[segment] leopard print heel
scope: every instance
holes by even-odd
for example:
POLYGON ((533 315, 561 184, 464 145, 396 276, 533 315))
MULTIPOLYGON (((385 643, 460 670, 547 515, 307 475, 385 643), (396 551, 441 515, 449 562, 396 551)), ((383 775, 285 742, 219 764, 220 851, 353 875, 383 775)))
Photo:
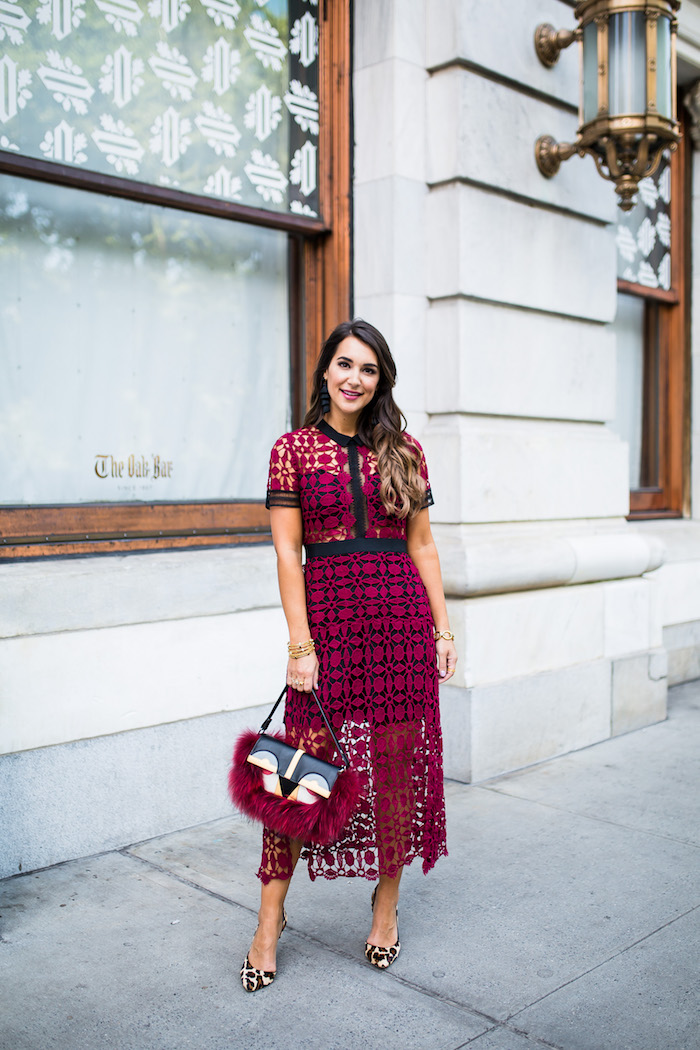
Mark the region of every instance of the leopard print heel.
MULTIPOLYGON (((397 927, 397 940, 394 945, 387 947, 375 946, 366 941, 364 952, 367 959, 372 965, 380 969, 387 968, 397 959, 401 948, 399 936, 398 919, 398 908, 396 909, 397 927)), ((375 888, 371 897, 372 912, 373 911, 375 902, 377 889, 375 888)))
MULTIPOLYGON (((250 963, 249 956, 246 955, 240 974, 242 985, 246 992, 255 992, 262 988, 270 985, 274 980, 276 975, 276 971, 266 971, 255 968, 250 963)), ((287 924, 287 917, 286 912, 283 908, 283 924, 279 934, 280 938, 287 924)))
POLYGON ((395 944, 389 947, 381 947, 372 945, 367 942, 365 945, 365 955, 368 961, 374 966, 381 969, 389 967, 398 957, 401 946, 399 940, 395 944))

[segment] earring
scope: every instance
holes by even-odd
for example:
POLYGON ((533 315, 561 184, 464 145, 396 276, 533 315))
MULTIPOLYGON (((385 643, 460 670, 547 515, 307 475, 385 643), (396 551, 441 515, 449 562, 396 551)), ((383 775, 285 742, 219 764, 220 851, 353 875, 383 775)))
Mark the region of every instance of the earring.
POLYGON ((319 398, 322 411, 324 415, 330 411, 331 401, 326 379, 324 378, 322 381, 320 388, 320 396, 319 398))

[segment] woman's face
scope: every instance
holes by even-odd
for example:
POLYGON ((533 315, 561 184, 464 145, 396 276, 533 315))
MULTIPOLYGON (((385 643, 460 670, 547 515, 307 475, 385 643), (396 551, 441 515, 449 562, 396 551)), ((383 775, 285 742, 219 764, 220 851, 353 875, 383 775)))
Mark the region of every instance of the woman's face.
POLYGON ((350 335, 340 342, 324 376, 327 382, 331 405, 328 422, 336 429, 342 432, 343 428, 342 424, 355 424, 360 413, 373 399, 380 377, 379 365, 376 353, 357 337, 350 335))

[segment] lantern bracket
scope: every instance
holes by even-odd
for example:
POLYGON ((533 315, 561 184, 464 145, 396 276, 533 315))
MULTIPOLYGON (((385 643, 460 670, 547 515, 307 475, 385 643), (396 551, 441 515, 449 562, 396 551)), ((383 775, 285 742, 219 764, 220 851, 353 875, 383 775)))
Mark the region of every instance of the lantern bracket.
POLYGON ((554 26, 548 23, 542 23, 535 29, 535 49, 539 59, 545 67, 550 68, 554 66, 558 60, 560 52, 568 47, 578 39, 580 30, 556 30, 554 26))
POLYGON ((550 178, 557 174, 562 162, 569 159, 578 152, 578 145, 570 143, 559 143, 550 135, 541 135, 537 140, 535 146, 535 156, 538 169, 546 178, 550 178))

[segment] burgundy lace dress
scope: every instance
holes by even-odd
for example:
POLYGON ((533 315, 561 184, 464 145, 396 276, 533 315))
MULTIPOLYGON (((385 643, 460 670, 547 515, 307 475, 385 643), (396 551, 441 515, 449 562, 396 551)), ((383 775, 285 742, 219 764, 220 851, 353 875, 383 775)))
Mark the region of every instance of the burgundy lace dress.
MULTIPOLYGON (((381 503, 375 454, 354 438, 347 438, 323 423, 280 437, 271 452, 267 506, 301 507, 306 553, 305 576, 308 616, 319 662, 319 695, 334 728, 348 752, 352 767, 366 773, 368 785, 360 806, 338 841, 328 846, 304 846, 301 859, 307 859, 310 877, 361 876, 375 881, 380 873, 395 877, 401 868, 419 856, 426 873, 446 851, 441 737, 433 624, 425 587, 406 549, 406 522, 387 515, 381 503)), ((290 688, 285 707, 285 730, 290 741, 337 762, 313 698, 290 688)), ((292 875, 289 840, 269 829, 263 830, 262 882, 292 875)), ((426 507, 433 503, 423 453, 418 442, 406 435, 419 457, 421 474, 426 483, 426 507)))

